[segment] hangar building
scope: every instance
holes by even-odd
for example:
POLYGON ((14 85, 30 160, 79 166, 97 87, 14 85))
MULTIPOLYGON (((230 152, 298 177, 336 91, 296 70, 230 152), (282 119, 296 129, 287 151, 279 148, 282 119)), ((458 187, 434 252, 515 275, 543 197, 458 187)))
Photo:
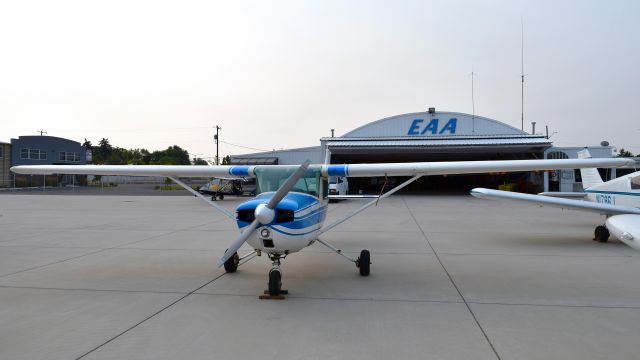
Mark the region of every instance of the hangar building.
POLYGON ((10 171, 11 161, 11 145, 8 143, 0 142, 0 187, 9 187, 12 183, 10 171))
MULTIPOLYGON (((561 150, 554 151, 552 142, 543 135, 531 134, 496 120, 474 115, 454 112, 440 112, 430 107, 429 112, 420 112, 398 115, 371 122, 337 137, 324 137, 320 139, 320 146, 242 155, 230 157, 232 164, 257 164, 261 163, 284 164, 298 164, 308 158, 314 163, 322 163, 328 150, 331 163, 369 163, 433 161, 511 160, 528 159, 540 159, 565 156, 561 150)), ((521 173, 443 176, 424 177, 410 187, 408 191, 466 191, 474 187, 504 188, 526 192, 538 192, 546 190, 550 181, 557 181, 557 177, 538 172, 521 173)), ((384 178, 350 178, 348 191, 369 193, 380 191, 382 186, 392 186, 403 178, 386 179, 387 185, 384 178)))
MULTIPOLYGON (((16 139, 11 139, 11 166, 24 165, 73 165, 86 164, 87 160, 87 150, 79 142, 57 137, 36 135, 38 136, 20 136, 16 139)), ((54 175, 45 177, 25 175, 15 175, 15 182, 18 187, 31 186, 41 186, 46 182, 47 186, 54 185, 64 184, 71 181, 71 176, 56 176, 54 175)))

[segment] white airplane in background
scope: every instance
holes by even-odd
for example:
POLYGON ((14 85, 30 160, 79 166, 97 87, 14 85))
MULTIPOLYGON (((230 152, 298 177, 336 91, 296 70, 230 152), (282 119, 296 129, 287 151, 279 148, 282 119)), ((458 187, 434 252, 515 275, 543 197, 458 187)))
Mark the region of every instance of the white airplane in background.
POLYGON ((297 252, 317 241, 355 264, 363 277, 370 274, 370 254, 368 250, 362 250, 358 258, 353 258, 323 240, 319 236, 408 185, 422 176, 484 173, 495 172, 512 172, 600 167, 616 167, 632 164, 632 159, 567 159, 563 160, 522 160, 401 163, 331 165, 309 165, 309 161, 299 166, 277 165, 236 166, 106 165, 49 165, 15 166, 10 169, 17 174, 57 174, 155 176, 168 177, 236 222, 241 232, 238 238, 232 242, 217 264, 230 273, 236 271, 242 259, 265 252, 272 262, 272 267, 269 272, 268 293, 271 297, 281 298, 282 289, 280 260, 290 254, 297 252), (343 218, 323 226, 328 206, 328 189, 327 178, 332 177, 374 177, 379 176, 407 176, 411 178, 352 212, 343 218), (239 178, 256 177, 256 197, 240 204, 237 208, 235 214, 219 206, 180 181, 177 177, 232 177, 239 178), (241 258, 237 252, 245 242, 255 249, 241 258))
MULTIPOLYGON (((537 205, 600 213, 607 217, 604 225, 596 226, 593 239, 600 242, 607 242, 611 233, 619 240, 636 250, 640 250, 640 171, 633 173, 605 182, 602 179, 596 168, 580 168, 584 193, 579 193, 587 199, 580 200, 560 198, 541 195, 526 194, 480 188, 471 189, 471 195, 479 198, 517 201, 533 203, 537 205)), ((586 149, 578 153, 581 159, 590 159, 591 155, 586 149)))

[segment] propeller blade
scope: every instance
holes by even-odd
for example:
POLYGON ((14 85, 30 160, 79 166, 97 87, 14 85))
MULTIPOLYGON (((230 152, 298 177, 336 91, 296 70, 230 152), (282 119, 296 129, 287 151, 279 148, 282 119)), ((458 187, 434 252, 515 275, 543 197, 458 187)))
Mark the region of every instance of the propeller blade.
POLYGON ((228 249, 223 256, 217 263, 217 267, 223 266, 226 261, 234 255, 246 241, 259 225, 258 220, 254 220, 249 226, 245 228, 238 238, 230 245, 228 249))
POLYGON ((298 180, 302 177, 310 164, 310 160, 306 160, 285 182, 277 191, 272 198, 268 201, 267 208, 274 209, 277 204, 282 200, 293 187, 298 180))

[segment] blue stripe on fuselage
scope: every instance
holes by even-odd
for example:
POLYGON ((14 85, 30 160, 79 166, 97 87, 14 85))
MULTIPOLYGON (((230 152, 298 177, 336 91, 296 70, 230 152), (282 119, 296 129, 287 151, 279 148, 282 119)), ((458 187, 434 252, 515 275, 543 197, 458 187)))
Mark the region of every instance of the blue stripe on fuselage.
MULTIPOLYGON (((327 212, 327 206, 325 205, 299 218, 294 217, 294 221, 291 222, 273 223, 266 225, 269 227, 280 232, 283 232, 273 227, 278 226, 283 227, 288 229, 297 230, 306 228, 321 224, 323 223, 326 218, 327 212)), ((237 224, 240 229, 242 229, 250 224, 250 222, 248 222, 237 220, 237 224)), ((288 234, 291 235, 297 235, 295 234, 288 234)))
POLYGON ((636 196, 640 196, 640 192, 632 193, 634 192, 629 192, 609 191, 589 190, 585 190, 584 189, 585 193, 602 194, 612 194, 617 195, 636 196))

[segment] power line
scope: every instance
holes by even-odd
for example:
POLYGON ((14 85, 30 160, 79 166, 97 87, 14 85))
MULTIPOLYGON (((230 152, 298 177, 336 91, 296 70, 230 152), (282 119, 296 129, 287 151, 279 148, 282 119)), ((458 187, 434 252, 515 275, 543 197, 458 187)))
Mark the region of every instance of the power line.
POLYGON ((229 145, 237 147, 242 148, 253 150, 267 152, 274 151, 272 150, 268 150, 251 147, 232 143, 220 140, 219 141, 219 142, 229 145))

